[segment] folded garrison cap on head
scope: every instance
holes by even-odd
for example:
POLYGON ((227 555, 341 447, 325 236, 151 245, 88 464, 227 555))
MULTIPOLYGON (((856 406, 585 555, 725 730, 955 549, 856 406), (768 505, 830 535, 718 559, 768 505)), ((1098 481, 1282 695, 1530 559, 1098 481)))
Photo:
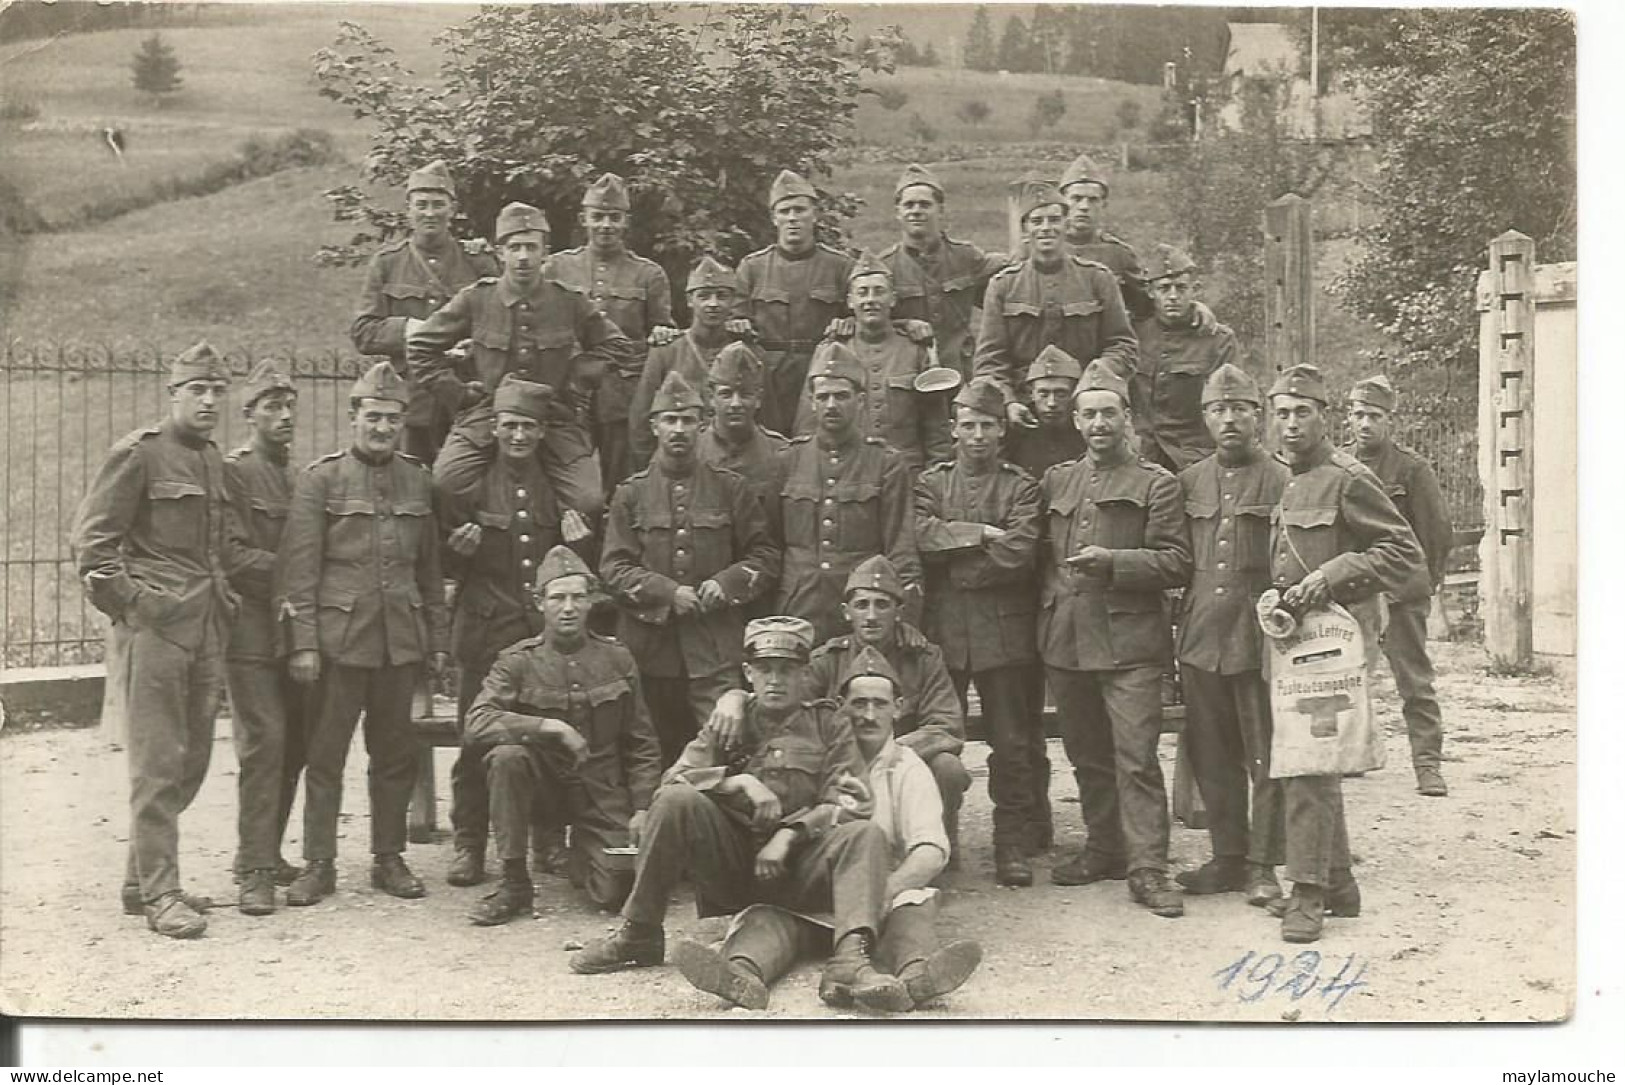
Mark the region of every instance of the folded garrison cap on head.
POLYGON ((1025 382, 1030 383, 1036 380, 1049 377, 1065 378, 1076 381, 1082 378, 1082 368, 1076 358, 1060 347, 1051 344, 1045 346, 1030 365, 1025 376, 1025 382))
POLYGON ((1099 360, 1095 360, 1088 365, 1074 390, 1074 396, 1087 391, 1108 391, 1115 392, 1127 406, 1129 400, 1129 392, 1127 383, 1099 360))
POLYGON ((872 646, 865 644, 853 655, 841 675, 840 690, 844 693, 854 679, 866 677, 883 677, 890 681, 895 696, 901 689, 901 681, 896 671, 882 653, 872 646))
POLYGON ((598 178, 585 192, 582 202, 583 207, 609 210, 630 211, 631 207, 628 190, 625 182, 620 176, 612 172, 607 172, 598 178))
POLYGON ((555 545, 546 554, 537 572, 534 583, 537 591, 553 580, 570 576, 585 576, 588 580, 590 588, 596 586, 597 580, 589 567, 582 558, 565 545, 555 545))
POLYGON ((889 281, 894 278, 890 268, 868 251, 863 251, 859 256, 848 273, 846 282, 849 287, 857 279, 868 276, 883 276, 889 281))
POLYGON ((929 187, 935 191, 939 199, 945 198, 945 190, 934 174, 926 167, 916 164, 909 164, 899 177, 894 188, 894 196, 899 195, 908 187, 922 185, 929 187))
POLYGON ((520 202, 506 204, 497 217, 494 234, 495 241, 499 244, 507 237, 515 233, 530 231, 538 231, 544 234, 550 234, 550 228, 545 214, 536 207, 520 202))
POLYGON ((1154 249, 1145 267, 1146 279, 1153 282, 1196 270, 1196 265, 1189 255, 1174 246, 1160 242, 1154 249))
POLYGON ((389 362, 381 361, 372 366, 352 385, 349 398, 352 402, 366 398, 397 401, 404 406, 408 401, 408 389, 405 380, 399 376, 389 362))
POLYGON ((848 596, 854 591, 863 589, 879 591, 888 594, 901 602, 905 597, 904 587, 893 564, 883 555, 874 555, 857 565, 849 575, 844 588, 843 597, 848 596))
POLYGON ((231 376, 229 366, 223 357, 206 341, 199 341, 176 357, 170 365, 168 385, 172 388, 194 380, 229 381, 231 376))
POLYGON ((436 190, 441 191, 452 197, 456 197, 456 187, 449 170, 444 161, 438 159, 413 171, 409 175, 406 187, 408 193, 421 190, 436 190))
POLYGON ((1391 412, 1397 404, 1397 391, 1387 377, 1379 374, 1356 382, 1349 394, 1350 403, 1361 403, 1391 412))
POLYGON ((494 394, 493 409, 498 412, 507 411, 519 414, 539 422, 546 422, 557 400, 555 391, 550 385, 526 380, 510 373, 503 377, 494 394))
POLYGON ((713 387, 722 386, 752 390, 760 390, 763 378, 763 364, 760 358, 749 345, 743 342, 732 342, 723 347, 710 366, 707 376, 713 387))
POLYGON ((678 371, 670 369, 652 400, 650 408, 651 415, 674 411, 681 411, 690 409, 703 410, 704 403, 702 397, 678 371))
POLYGON ((864 387, 865 379, 863 368, 854 352, 842 342, 826 341, 816 349, 807 374, 807 384, 809 388, 817 377, 846 379, 860 390, 864 387))
POLYGON ((953 403, 1002 421, 1006 414, 1006 400, 999 383, 989 376, 979 376, 960 389, 953 399, 953 403))
POLYGON ((783 200, 795 197, 805 197, 811 199, 816 203, 818 199, 817 191, 807 180, 796 173, 787 169, 780 171, 771 186, 769 197, 770 210, 783 200))
POLYGON ((737 292, 738 283, 734 272, 711 256, 706 255, 690 271, 686 287, 688 293, 704 288, 725 289, 737 292))
POLYGON ((1201 403, 1204 407, 1211 403, 1225 401, 1246 401, 1262 407, 1263 399, 1257 384, 1244 370, 1232 363, 1224 363, 1214 370, 1204 382, 1201 395, 1201 403))
POLYGON ((1079 154, 1066 168, 1057 187, 1062 191, 1074 184, 1090 182, 1099 184, 1109 196, 1109 184, 1105 173, 1097 163, 1086 154, 1079 154))
POLYGON ((1330 402, 1324 377, 1319 368, 1311 364, 1303 363, 1286 368, 1277 377, 1269 392, 1269 397, 1286 394, 1316 400, 1324 406, 1330 402))
POLYGON ((245 390, 244 405, 251 406, 264 395, 274 391, 296 392, 296 387, 291 377, 273 359, 263 359, 257 363, 250 372, 245 390))
POLYGON ((1034 210, 1044 206, 1055 205, 1065 209, 1065 200, 1058 188, 1051 182, 1042 180, 1022 181, 1018 201, 1018 216, 1023 223, 1034 210))

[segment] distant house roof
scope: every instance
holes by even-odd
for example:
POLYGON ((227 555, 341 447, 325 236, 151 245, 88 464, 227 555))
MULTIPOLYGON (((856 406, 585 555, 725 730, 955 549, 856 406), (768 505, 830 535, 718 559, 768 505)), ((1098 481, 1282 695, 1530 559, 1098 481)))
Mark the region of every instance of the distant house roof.
POLYGON ((1276 73, 1295 74, 1299 66, 1298 47, 1289 27, 1281 23, 1228 23, 1229 43, 1223 70, 1225 75, 1249 77, 1276 73))

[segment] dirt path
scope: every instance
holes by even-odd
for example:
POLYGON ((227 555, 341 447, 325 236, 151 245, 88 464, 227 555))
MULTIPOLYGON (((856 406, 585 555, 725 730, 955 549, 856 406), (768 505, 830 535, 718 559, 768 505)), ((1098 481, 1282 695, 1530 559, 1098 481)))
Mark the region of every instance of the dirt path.
MULTIPOLYGON (((1452 795, 1440 801, 1416 795, 1391 682, 1381 680, 1381 711, 1389 726, 1389 768, 1347 783, 1345 795, 1365 913, 1357 920, 1329 920, 1326 937, 1304 957, 1279 941, 1277 924, 1233 895, 1188 899, 1185 919, 1162 920, 1130 904, 1122 882, 1068 889, 1048 885, 1046 860, 1033 890, 1002 890, 992 884, 984 744, 972 743, 965 758, 978 778, 966 806, 966 868, 950 880, 943 925, 948 935, 981 939, 986 962, 971 982, 932 1011, 948 1017, 1281 1021, 1540 1021, 1562 1017, 1572 1000, 1575 842, 1574 690, 1561 679, 1488 677, 1478 648, 1437 645, 1447 726, 1445 768, 1452 795)), ((831 1017, 816 997, 817 969, 805 966, 781 983, 765 1016, 728 1010, 667 967, 599 978, 572 975, 564 947, 613 925, 555 881, 538 896, 536 920, 487 930, 470 927, 463 914, 481 890, 456 890, 443 883, 450 845, 413 847, 407 856, 431 888, 423 902, 400 902, 368 888, 365 814, 348 814, 340 823, 340 893, 322 906, 253 920, 229 908, 214 911, 207 937, 194 943, 166 942, 117 910, 126 834, 124 758, 106 749, 93 729, 6 735, 0 743, 0 988, 7 1013, 93 1017, 470 1019, 831 1017)), ((210 779, 183 823, 182 865, 192 889, 234 902, 229 869, 235 842, 235 764, 227 726, 222 725, 210 779)), ((1173 857, 1182 870, 1206 857, 1207 840, 1175 823, 1173 857)), ((685 900, 673 908, 668 935, 720 936, 719 922, 699 923, 685 900)), ((365 807, 364 759, 357 750, 346 785, 350 808, 365 807)), ((1067 845, 1079 840, 1079 817, 1074 798, 1057 806, 1067 845)), ((1057 742, 1055 796, 1073 792, 1057 742)), ((441 752, 442 804, 451 757, 441 752)), ((1171 775, 1172 739, 1164 739, 1165 767, 1171 775)))

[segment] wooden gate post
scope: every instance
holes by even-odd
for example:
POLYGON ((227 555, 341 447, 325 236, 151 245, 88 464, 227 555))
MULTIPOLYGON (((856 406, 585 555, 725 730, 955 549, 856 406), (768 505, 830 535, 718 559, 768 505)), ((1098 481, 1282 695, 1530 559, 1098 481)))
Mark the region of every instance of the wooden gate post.
POLYGON ((1316 360, 1315 349, 1313 240, 1310 201, 1291 192, 1268 204, 1263 213, 1266 315, 1264 352, 1266 365, 1265 384, 1278 372, 1293 365, 1316 360))

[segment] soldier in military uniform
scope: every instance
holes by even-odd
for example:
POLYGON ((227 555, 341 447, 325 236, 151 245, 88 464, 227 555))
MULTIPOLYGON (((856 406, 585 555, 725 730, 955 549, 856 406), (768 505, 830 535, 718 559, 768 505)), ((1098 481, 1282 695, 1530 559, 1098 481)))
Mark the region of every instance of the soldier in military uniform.
POLYGON ((941 648, 962 706, 966 706, 969 685, 975 682, 990 744, 988 791, 993 802, 993 833, 996 880, 1002 885, 1031 886, 1032 874, 1026 852, 1042 843, 1042 826, 1048 823, 1048 761, 1041 787, 1032 774, 1043 747, 1041 670, 1036 645, 1037 596, 1036 555, 1040 518, 1038 483, 1022 469, 998 458, 1006 420, 1004 396, 995 383, 983 376, 955 396, 955 461, 926 469, 915 484, 916 531, 926 578, 926 635, 941 648))
POLYGON ((1086 369, 1074 396, 1075 423, 1088 441, 1085 458, 1049 469, 1041 483, 1048 556, 1043 572, 1038 638, 1050 689, 1056 701, 1064 746, 1075 773, 1088 839, 1081 856, 1052 870, 1054 884, 1075 885, 1128 877, 1131 897, 1160 916, 1183 915, 1182 897, 1167 878, 1168 803, 1156 751, 1161 730, 1161 673, 1173 647, 1161 592, 1187 581, 1192 558, 1178 482, 1168 472, 1137 457, 1129 440, 1128 385, 1097 361, 1086 369))
POLYGON ((281 845, 304 762, 308 693, 287 675, 285 635, 273 605, 273 576, 295 478, 288 458, 294 436, 297 391, 291 377, 269 361, 261 361, 250 375, 242 409, 251 429, 249 443, 227 455, 224 470, 240 545, 229 572, 242 601, 227 649, 226 675, 233 712, 233 734, 238 760, 238 852, 234 865, 240 881, 239 910, 250 915, 267 915, 275 911, 275 884, 289 885, 299 872, 282 858, 281 845))
POLYGON ((609 369, 624 368, 637 349, 587 295, 558 280, 543 266, 549 226, 541 210, 515 202, 499 213, 495 234, 505 267, 500 278, 484 278, 462 291, 408 336, 407 358, 415 380, 451 405, 480 408, 459 416, 458 426, 489 425, 489 398, 503 375, 510 373, 553 388, 557 405, 547 424, 538 454, 560 504, 594 523, 603 509, 604 495, 597 458, 584 420, 592 394, 609 369), (464 339, 472 340, 470 359, 475 380, 465 384, 445 360, 444 352, 464 339))
MULTIPOLYGON (((939 462, 951 457, 946 395, 916 390, 916 380, 931 364, 928 349, 900 333, 892 324, 894 296, 889 268, 865 253, 853 267, 848 280, 847 304, 856 315, 854 334, 821 344, 818 351, 847 350, 865 377, 858 428, 865 437, 877 438, 902 455, 914 473, 927 462, 939 462)), ((805 434, 814 428, 811 393, 803 394, 796 421, 796 432, 805 434)))
POLYGON ((814 187, 792 171, 782 170, 773 183, 768 200, 776 231, 775 244, 748 254, 739 264, 734 317, 727 326, 733 334, 752 339, 763 358, 766 379, 761 421, 770 428, 788 434, 793 426, 812 355, 833 319, 846 314, 846 281, 854 260, 837 250, 816 241, 819 200, 814 187))
MULTIPOLYGON (((360 354, 387 357, 400 375, 408 378, 406 352, 407 334, 457 293, 482 278, 499 274, 499 265, 484 238, 459 242, 449 231, 457 210, 457 189, 445 164, 438 160, 409 174, 407 185, 408 236, 381 249, 370 262, 358 312, 350 328, 350 339, 360 354)), ((431 464, 452 423, 456 405, 437 400, 428 389, 411 388, 403 451, 431 464)))
POLYGON ((1204 381, 1221 366, 1240 362, 1235 333, 1226 325, 1199 326, 1195 315, 1196 293, 1200 287, 1194 263, 1187 254, 1166 244, 1158 244, 1144 273, 1155 300, 1155 314, 1136 321, 1135 330, 1139 343, 1138 364, 1130 379, 1141 456, 1176 473, 1213 452, 1215 446, 1204 422, 1201 398, 1204 381))
POLYGON ((858 991, 902 987, 896 978, 878 973, 869 956, 881 926, 890 861, 886 834, 867 817, 872 810, 862 783, 866 770, 849 725, 832 701, 803 701, 800 694, 813 634, 811 624, 788 616, 753 620, 746 629, 744 671, 753 692, 742 740, 726 744, 708 724, 667 771, 640 832, 636 880, 617 931, 588 945, 571 959, 572 970, 589 975, 664 962, 664 919, 672 893, 685 876, 695 885, 701 916, 739 911, 752 903, 772 903, 800 912, 833 912, 833 954, 825 969, 819 992, 826 1001, 840 1002, 858 991))
POLYGON ((1064 243, 1067 251, 1085 260, 1107 266, 1117 279, 1123 299, 1133 319, 1137 321, 1151 317, 1155 310, 1154 299, 1138 255, 1127 242, 1104 229, 1104 219, 1109 199, 1109 183, 1103 170, 1086 154, 1081 154, 1065 168, 1057 187, 1066 204, 1064 243))
POLYGON ((874 438, 863 438, 856 425, 864 388, 864 373, 845 349, 832 344, 807 375, 819 426, 814 434, 792 439, 781 460, 780 507, 784 561, 776 609, 812 622, 820 641, 840 632, 839 609, 849 574, 865 559, 884 553, 899 574, 907 600, 905 615, 918 620, 921 577, 915 542, 909 472, 902 456, 874 438))
POLYGON ((1025 388, 1037 425, 1031 428, 1018 426, 1007 427, 1003 455, 1036 479, 1042 478, 1044 472, 1057 464, 1081 458, 1086 451, 1084 438, 1072 421, 1072 394, 1083 371, 1078 361, 1060 347, 1050 345, 1043 348, 1025 372, 1025 388))
MULTIPOLYGON (((711 407, 711 392, 707 373, 719 354, 734 338, 725 328, 732 313, 738 286, 734 273, 710 256, 706 256, 691 270, 687 283, 687 295, 691 312, 691 327, 671 341, 651 348, 632 398, 629 417, 638 420, 648 418, 650 405, 669 372, 679 372, 690 385, 699 391, 707 407, 711 407)), ((653 432, 645 425, 629 425, 629 438, 636 470, 647 466, 655 448, 653 432)))
POLYGON ((1397 394, 1387 378, 1380 375, 1357 382, 1349 395, 1348 420, 1353 433, 1352 454, 1373 471, 1421 544, 1427 562, 1427 579, 1410 581, 1405 592, 1389 597, 1388 620, 1381 645, 1391 668, 1403 705, 1418 791, 1425 796, 1442 797, 1449 793, 1441 772, 1443 721, 1434 688, 1434 669, 1427 650, 1427 621, 1433 595, 1443 581, 1453 543, 1453 528, 1435 471, 1419 454, 1393 441, 1392 433, 1397 394))
POLYGON ((568 868, 572 882, 599 908, 620 909, 633 883, 631 859, 605 850, 635 845, 659 780, 661 759, 632 654, 622 645, 588 631, 586 620, 597 584, 586 565, 569 548, 554 546, 536 573, 535 600, 544 618, 545 632, 515 644, 497 656, 468 714, 463 743, 483 759, 489 779, 492 817, 502 869, 501 883, 469 913, 473 924, 497 925, 530 911, 534 890, 525 857, 527 832, 536 801, 560 802, 571 825, 568 868))
MULTIPOLYGON (((671 290, 667 274, 660 265, 627 249, 625 241, 632 206, 624 180, 614 173, 605 173, 586 190, 579 218, 587 236, 587 245, 552 254, 548 264, 549 274, 566 287, 589 298, 631 342, 633 350, 610 361, 597 388, 594 404, 596 441, 601 465, 604 494, 608 495, 634 469, 628 430, 629 407, 651 347, 675 339, 679 332, 673 325, 671 290)), ((640 429, 644 415, 634 414, 635 424, 640 429)))
POLYGON ((231 551, 227 491, 221 454, 211 439, 229 383, 229 367, 207 342, 200 342, 178 356, 169 367, 169 413, 161 424, 134 431, 115 444, 78 508, 71 540, 78 573, 92 604, 111 619, 109 673, 123 676, 122 703, 127 711, 131 828, 122 904, 126 914, 145 914, 149 928, 170 938, 195 938, 205 933, 207 901, 182 892, 178 864, 178 819, 195 796, 207 773, 229 627, 239 601, 226 580, 231 551))
POLYGON ((763 397, 763 364, 753 349, 743 342, 735 342, 721 349, 707 373, 706 384, 710 388, 712 413, 697 442, 697 455, 701 462, 742 475, 751 491, 761 499, 771 532, 780 529, 779 491, 780 458, 790 442, 756 421, 763 397))
POLYGON ((358 717, 365 712, 373 885, 396 897, 423 897, 425 889, 403 860, 407 811, 420 745, 410 717, 413 690, 423 665, 437 676, 445 667, 448 627, 429 468, 395 450, 407 403, 407 385, 386 362, 377 364, 354 383, 350 393, 351 447, 323 457, 305 470, 296 484, 275 575, 279 612, 289 628, 289 672, 297 683, 316 686, 316 721, 308 736, 303 846, 307 865, 286 893, 289 905, 313 905, 336 891, 336 838, 345 763, 358 717))
POLYGON ((1269 777, 1271 722, 1268 689, 1262 675, 1262 636, 1254 613, 1259 595, 1269 586, 1269 517, 1285 486, 1288 470, 1261 447, 1263 398, 1255 382, 1240 368, 1227 362, 1207 377, 1200 397, 1216 451, 1178 475, 1192 539, 1194 568, 1178 625, 1178 656, 1187 714, 1183 742, 1207 815, 1213 857, 1196 870, 1177 874, 1176 881, 1192 894, 1246 891, 1248 904, 1263 906, 1282 895, 1273 869, 1281 860, 1281 782, 1269 777))
POLYGON ((1135 368, 1136 340, 1115 279, 1106 267, 1068 253, 1061 243, 1066 202, 1053 187, 1037 182, 1023 188, 1020 201, 1021 223, 1030 255, 1000 270, 990 281, 983 305, 982 327, 975 356, 975 375, 993 377, 1010 400, 1006 417, 1013 427, 1033 428, 1036 424, 1031 407, 1021 395, 1025 373, 1046 346, 1058 345, 1082 365, 1098 358, 1113 371, 1127 376, 1135 368))
POLYGON ((770 592, 779 570, 780 555, 771 538, 762 505, 741 476, 703 462, 695 455, 703 408, 701 397, 679 373, 670 372, 650 407, 649 422, 659 445, 652 465, 627 480, 612 499, 600 572, 620 607, 619 637, 637 660, 660 741, 663 765, 673 763, 710 714, 720 694, 738 684, 746 605, 770 592))
MULTIPOLYGON (((561 539, 561 516, 550 485, 535 455, 556 398, 551 388, 510 375, 503 377, 494 397, 495 424, 490 442, 478 445, 464 429, 451 435, 435 464, 433 474, 437 516, 447 537, 446 570, 459 584, 452 621, 451 648, 459 667, 458 720, 465 734, 469 709, 498 653, 519 641, 542 632, 541 616, 530 600, 531 584, 542 559, 561 539)), ((481 883, 489 828, 489 798, 482 751, 465 744, 452 768, 452 808, 455 854, 446 878, 455 887, 481 883)))
MULTIPOLYGON (((1427 580, 1428 572, 1422 548, 1375 475, 1354 457, 1334 448, 1327 436, 1327 389, 1319 368, 1304 364, 1284 369, 1269 392, 1270 405, 1290 476, 1271 518, 1270 575, 1285 608, 1299 615, 1337 601, 1359 621, 1367 638, 1377 638, 1381 592, 1403 597, 1427 580)), ((1319 939, 1325 916, 1358 916, 1362 902, 1352 871, 1339 775, 1290 777, 1283 780, 1286 876, 1294 883, 1291 898, 1271 910, 1282 917, 1282 939, 1296 944, 1319 939)))
POLYGON ((879 253, 879 258, 891 272, 896 299, 893 310, 895 317, 923 322, 933 329, 938 364, 956 369, 967 383, 971 378, 976 335, 972 311, 984 296, 989 279, 1009 260, 1003 252, 986 253, 973 243, 949 237, 942 225, 946 199, 944 187, 929 169, 911 163, 899 177, 894 188, 895 213, 902 230, 901 239, 879 253))

